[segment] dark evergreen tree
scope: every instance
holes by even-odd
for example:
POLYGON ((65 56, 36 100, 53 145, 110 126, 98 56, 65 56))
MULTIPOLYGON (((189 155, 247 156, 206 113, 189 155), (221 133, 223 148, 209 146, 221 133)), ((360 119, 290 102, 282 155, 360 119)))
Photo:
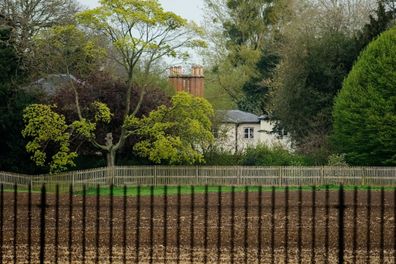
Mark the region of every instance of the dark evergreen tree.
POLYGON ((345 153, 348 163, 356 165, 396 165, 396 48, 396 27, 383 33, 364 50, 345 81, 342 89, 336 99, 333 112, 334 126, 332 140, 336 148, 339 153, 345 153))
POLYGON ((29 171, 34 167, 27 154, 24 147, 26 143, 23 139, 20 132, 23 127, 22 116, 23 109, 34 100, 32 96, 28 94, 23 90, 18 88, 18 85, 24 77, 24 71, 20 66, 20 60, 15 49, 14 30, 12 23, 3 16, 0 15, 0 170, 17 171, 29 171))

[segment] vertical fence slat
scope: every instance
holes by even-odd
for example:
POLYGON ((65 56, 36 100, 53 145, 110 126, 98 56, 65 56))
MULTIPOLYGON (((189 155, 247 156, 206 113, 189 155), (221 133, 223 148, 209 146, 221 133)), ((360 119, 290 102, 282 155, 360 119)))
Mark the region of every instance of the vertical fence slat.
POLYGON ((324 243, 325 249, 325 253, 324 258, 325 264, 329 263, 329 223, 330 203, 330 198, 329 185, 326 185, 325 190, 325 245, 324 243))
POLYGON ((285 188, 285 221, 284 242, 285 246, 284 247, 285 263, 287 264, 289 261, 288 247, 289 233, 289 188, 287 185, 285 188))
POLYGON ((18 214, 17 216, 18 210, 18 187, 16 183, 14 186, 14 194, 13 221, 13 260, 14 264, 18 263, 17 262, 17 244, 18 236, 17 232, 18 220, 18 214))
MULTIPOLYGON (((113 262, 113 224, 114 216, 113 218, 114 206, 114 187, 113 180, 111 186, 110 184, 109 205, 109 263, 112 264, 113 262)), ((114 178, 115 177, 111 178, 114 179, 114 178)))
POLYGON ((95 249, 96 247, 95 254, 95 263, 98 264, 100 260, 100 250, 99 252, 100 246, 100 185, 98 184, 96 188, 96 214, 95 233, 95 249))
POLYGON ((338 262, 339 264, 343 264, 344 263, 344 259, 345 241, 344 242, 345 234, 344 235, 345 230, 344 220, 345 214, 345 204, 344 189, 343 185, 341 185, 339 190, 338 209, 338 262))
POLYGON ((298 246, 297 253, 298 251, 297 260, 298 264, 301 264, 302 262, 302 201, 302 186, 300 185, 298 189, 298 216, 297 222, 298 220, 297 227, 298 225, 297 236, 297 248, 298 246))
POLYGON ((41 193, 40 210, 40 255, 39 260, 40 258, 40 264, 43 264, 45 261, 45 256, 46 236, 46 206, 47 208, 46 199, 46 188, 45 183, 42 187, 41 193))
POLYGON ((82 206, 82 263, 85 264, 86 260, 86 187, 87 186, 83 185, 83 189, 82 206))
MULTIPOLYGON (((127 231, 128 233, 127 224, 127 187, 128 186, 124 185, 123 190, 123 224, 122 228, 123 232, 122 237, 122 245, 123 243, 122 252, 123 263, 126 264, 127 262, 126 254, 127 248, 127 231)), ((124 183, 125 185, 125 182, 124 183)))
POLYGON ((221 263, 221 251, 222 253, 221 247, 222 243, 222 186, 219 186, 218 189, 218 206, 217 211, 218 215, 217 228, 217 263, 221 263))
POLYGON ((69 190, 69 226, 68 235, 69 233, 68 240, 68 251, 69 263, 71 264, 73 261, 72 257, 73 251, 72 252, 73 242, 73 185, 70 185, 69 190))
POLYGON ((154 245, 154 187, 152 184, 150 187, 150 250, 149 263, 151 264, 153 263, 154 245))
POLYGON ((352 236, 353 236, 352 254, 353 260, 352 258, 352 263, 356 263, 357 258, 356 254, 357 246, 357 220, 358 198, 358 189, 355 185, 353 196, 353 232, 352 236))
POLYGON ((136 207, 136 223, 135 230, 136 228, 135 235, 135 263, 139 264, 138 263, 140 262, 140 232, 141 222, 140 224, 141 218, 141 188, 140 184, 137 188, 136 207))
POLYGON ((163 241, 164 253, 163 257, 164 263, 167 263, 167 254, 168 236, 168 212, 168 187, 169 186, 165 185, 163 191, 163 234, 163 241))
POLYGON ((181 234, 181 187, 179 184, 177 187, 177 214, 176 218, 177 218, 176 228, 177 232, 176 237, 177 258, 177 264, 181 263, 180 262, 180 258, 181 234))
POLYGON ((194 249, 195 235, 194 237, 195 231, 194 225, 195 221, 195 188, 192 184, 191 188, 190 205, 190 263, 194 263, 194 249))
POLYGON ((55 202, 55 237, 54 242, 55 250, 54 255, 55 253, 55 263, 57 264, 59 260, 59 220, 59 186, 57 183, 56 187, 55 202))
POLYGON ((312 200, 311 203, 311 234, 311 263, 313 264, 315 263, 316 255, 316 187, 314 186, 312 186, 311 192, 311 196, 312 200))
POLYGON ((385 192, 384 187, 381 187, 380 196, 380 237, 380 263, 384 263, 384 223, 385 205, 385 192))
POLYGON ((209 198, 208 185, 205 185, 204 196, 204 263, 206 264, 208 260, 208 221, 209 213, 208 215, 209 198))
POLYGON ((258 263, 261 264, 262 252, 261 254, 262 248, 262 192, 263 194, 262 186, 259 186, 258 203, 258 242, 257 246, 258 258, 258 263))
POLYGON ((275 195, 275 188, 273 185, 271 193, 271 263, 274 264, 275 262, 275 229, 276 231, 275 224, 275 204, 276 200, 275 195))
POLYGON ((33 185, 29 184, 28 189, 28 235, 28 242, 27 240, 28 248, 28 258, 27 260, 29 264, 31 263, 32 251, 32 186, 33 185))
POLYGON ((231 235, 230 239, 231 247, 230 251, 231 257, 231 264, 233 264, 235 261, 235 186, 232 186, 231 189, 231 235))
POLYGON ((248 224, 249 218, 249 209, 248 211, 249 205, 249 187, 247 186, 245 186, 244 193, 244 263, 247 264, 248 262, 248 232, 249 222, 248 224))
POLYGON ((366 220, 366 244, 366 263, 370 263, 371 257, 371 190, 370 185, 367 190, 367 201, 366 220))
POLYGON ((4 186, 5 185, 1 184, 0 199, 1 199, 0 204, 0 214, 1 212, 0 219, 0 263, 3 263, 3 256, 4 252, 3 248, 4 238, 4 186))

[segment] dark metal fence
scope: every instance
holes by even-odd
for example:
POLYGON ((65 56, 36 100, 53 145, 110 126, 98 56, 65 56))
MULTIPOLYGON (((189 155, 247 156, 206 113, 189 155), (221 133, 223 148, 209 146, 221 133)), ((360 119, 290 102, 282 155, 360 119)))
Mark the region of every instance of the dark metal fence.
POLYGON ((334 189, 314 187, 307 188, 225 187, 194 186, 130 187, 117 188, 113 187, 88 189, 84 187, 81 192, 74 192, 71 186, 68 194, 61 194, 57 186, 55 192, 47 192, 44 185, 39 194, 30 188, 6 190, 1 185, 0 196, 0 263, 216 263, 396 263, 396 189, 384 188, 359 190, 355 188, 346 190, 341 186, 334 189))

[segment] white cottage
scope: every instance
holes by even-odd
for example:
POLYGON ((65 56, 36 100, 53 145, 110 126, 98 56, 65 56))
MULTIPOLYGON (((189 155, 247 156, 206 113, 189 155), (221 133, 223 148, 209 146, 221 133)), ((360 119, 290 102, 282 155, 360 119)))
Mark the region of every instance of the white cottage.
POLYGON ((249 146, 253 147, 262 144, 270 146, 279 145, 283 145, 286 149, 291 149, 291 143, 289 138, 285 135, 280 136, 280 135, 274 132, 274 122, 270 120, 267 116, 258 116, 254 114, 238 110, 221 110, 216 112, 217 118, 217 124, 214 132, 216 139, 216 144, 218 148, 224 151, 229 151, 233 153, 242 151, 249 146))

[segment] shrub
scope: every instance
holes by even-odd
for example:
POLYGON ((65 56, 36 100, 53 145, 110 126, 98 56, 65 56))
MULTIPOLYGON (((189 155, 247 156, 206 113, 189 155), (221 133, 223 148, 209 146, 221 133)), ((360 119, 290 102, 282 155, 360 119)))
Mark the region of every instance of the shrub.
POLYGON ((330 166, 348 166, 348 164, 345 159, 345 154, 333 154, 329 156, 328 159, 327 165, 330 166))
POLYGON ((336 99, 333 112, 333 117, 334 121, 333 128, 332 140, 337 152, 346 154, 346 161, 353 165, 396 165, 396 47, 396 26, 380 35, 377 39, 370 43, 367 48, 363 51, 353 68, 344 82, 343 87, 336 99))
POLYGON ((265 145, 259 145, 255 148, 248 148, 243 156, 242 165, 253 166, 301 166, 308 165, 305 157, 296 153, 292 153, 285 149, 281 146, 275 146, 271 148, 265 145))
POLYGON ((241 165, 242 154, 240 153, 232 154, 231 152, 216 150, 218 149, 211 149, 204 154, 205 158, 205 165, 229 166, 241 165))

